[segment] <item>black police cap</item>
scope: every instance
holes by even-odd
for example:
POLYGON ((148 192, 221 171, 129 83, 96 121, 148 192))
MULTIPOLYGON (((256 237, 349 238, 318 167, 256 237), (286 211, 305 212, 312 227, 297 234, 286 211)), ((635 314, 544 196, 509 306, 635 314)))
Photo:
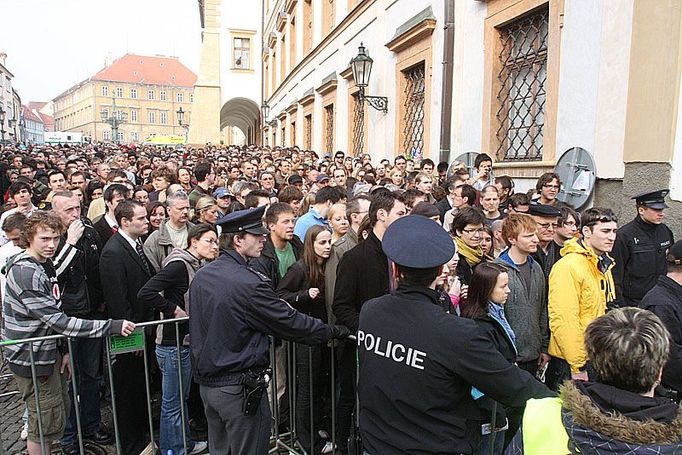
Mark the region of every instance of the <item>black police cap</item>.
POLYGON ((221 226, 222 232, 229 233, 235 233, 246 232, 257 235, 269 234, 269 232, 263 225, 262 221, 266 206, 261 207, 235 211, 217 220, 216 225, 221 226))
POLYGON ((669 207, 665 202, 665 198, 669 193, 669 189, 662 189, 655 191, 642 193, 630 198, 635 200, 637 205, 640 205, 655 209, 664 209, 669 207))
POLYGON ((528 214, 543 217, 557 217, 561 216, 560 210, 553 206, 549 205, 536 203, 529 204, 529 209, 528 214))
POLYGON ((387 229, 382 240, 382 248, 387 257, 399 265, 412 268, 423 269, 438 267, 450 261, 455 253, 454 241, 447 232, 435 221, 420 215, 409 215, 394 221, 387 229))

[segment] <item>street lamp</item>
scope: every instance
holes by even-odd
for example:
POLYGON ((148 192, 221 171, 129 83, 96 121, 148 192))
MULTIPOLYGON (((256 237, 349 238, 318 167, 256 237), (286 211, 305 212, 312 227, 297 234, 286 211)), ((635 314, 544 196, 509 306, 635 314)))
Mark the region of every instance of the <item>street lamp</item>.
POLYGON ((116 104, 115 97, 112 97, 112 106, 111 115, 109 115, 108 111, 104 109, 100 112, 101 117, 103 122, 107 123, 111 126, 112 134, 112 139, 114 143, 118 143, 118 130, 120 125, 124 123, 127 119, 127 113, 120 111, 116 110, 116 104))
POLYGON ((178 124, 180 126, 184 129, 185 141, 186 144, 188 140, 188 134, 189 124, 187 123, 183 123, 184 116, 185 112, 181 106, 176 112, 177 116, 178 124))
POLYGON ((372 68, 373 61, 366 52, 365 46, 361 43, 358 51, 358 55, 351 60, 350 64, 352 71, 354 81, 359 90, 358 95, 358 99, 361 103, 365 100, 372 107, 377 110, 388 113, 388 97, 372 96, 365 95, 364 90, 368 86, 372 68))
POLYGON ((4 125, 6 113, 6 112, 0 105, 0 144, 4 144, 5 129, 4 125))

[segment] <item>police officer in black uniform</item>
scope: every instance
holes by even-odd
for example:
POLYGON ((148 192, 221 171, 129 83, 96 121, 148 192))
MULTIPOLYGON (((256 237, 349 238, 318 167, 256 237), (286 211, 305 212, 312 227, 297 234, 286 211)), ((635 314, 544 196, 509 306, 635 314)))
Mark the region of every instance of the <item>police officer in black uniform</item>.
POLYGON ((669 207, 664 201, 669 192, 668 188, 640 194, 632 198, 636 201, 638 215, 635 219, 618 229, 615 244, 611 254, 615 261, 613 273, 616 289, 616 299, 612 305, 616 307, 629 306, 638 306, 642 298, 656 284, 658 277, 666 274, 666 260, 667 252, 674 242, 673 232, 663 222, 665 216, 663 210, 669 207))
POLYGON ((411 215, 395 221, 387 230, 382 241, 382 249, 393 264, 393 271, 399 282, 397 292, 367 301, 361 308, 358 333, 360 429, 364 450, 371 455, 396 454, 472 454, 481 430, 466 421, 479 415, 472 397, 472 386, 507 406, 523 406, 527 399, 552 396, 552 392, 526 372, 508 362, 480 330, 474 321, 447 313, 438 303, 438 293, 434 290, 443 265, 451 259, 455 252, 452 239, 438 224, 425 217, 411 215))
POLYGON ((268 231, 262 226, 264 207, 234 212, 218 220, 217 224, 222 227, 221 244, 224 248, 220 257, 198 271, 190 287, 190 332, 192 360, 195 380, 199 383, 208 423, 210 452, 216 454, 263 455, 267 453, 271 422, 271 414, 265 390, 268 382, 269 348, 268 334, 287 340, 313 345, 326 342, 332 338, 345 338, 350 334, 346 327, 328 325, 319 320, 298 312, 276 296, 266 276, 252 269, 248 264, 248 259, 260 256, 268 231))

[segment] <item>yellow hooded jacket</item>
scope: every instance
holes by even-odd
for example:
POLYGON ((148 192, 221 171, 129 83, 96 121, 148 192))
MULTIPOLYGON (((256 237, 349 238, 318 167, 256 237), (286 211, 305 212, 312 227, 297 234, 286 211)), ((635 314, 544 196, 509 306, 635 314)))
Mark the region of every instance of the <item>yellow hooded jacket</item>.
POLYGON ((584 343, 584 335, 587 325, 594 319, 605 314, 607 304, 615 299, 615 288, 612 275, 614 260, 607 254, 603 261, 605 272, 599 269, 599 258, 593 250, 583 245, 581 240, 571 239, 566 241, 561 251, 562 258, 553 266, 549 278, 548 313, 551 335, 548 354, 566 360, 570 367, 572 373, 577 373, 585 365, 587 358, 584 343))

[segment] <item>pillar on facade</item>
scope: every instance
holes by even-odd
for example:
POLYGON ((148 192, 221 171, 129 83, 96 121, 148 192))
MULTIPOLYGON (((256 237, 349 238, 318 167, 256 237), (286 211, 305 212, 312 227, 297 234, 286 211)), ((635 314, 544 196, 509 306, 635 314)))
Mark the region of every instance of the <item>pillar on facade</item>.
POLYGON ((198 78, 194 88, 194 95, 188 137, 188 142, 192 144, 203 144, 208 142, 216 144, 220 143, 220 111, 221 107, 220 58, 220 10, 221 0, 204 0, 204 24, 201 55, 198 78))

